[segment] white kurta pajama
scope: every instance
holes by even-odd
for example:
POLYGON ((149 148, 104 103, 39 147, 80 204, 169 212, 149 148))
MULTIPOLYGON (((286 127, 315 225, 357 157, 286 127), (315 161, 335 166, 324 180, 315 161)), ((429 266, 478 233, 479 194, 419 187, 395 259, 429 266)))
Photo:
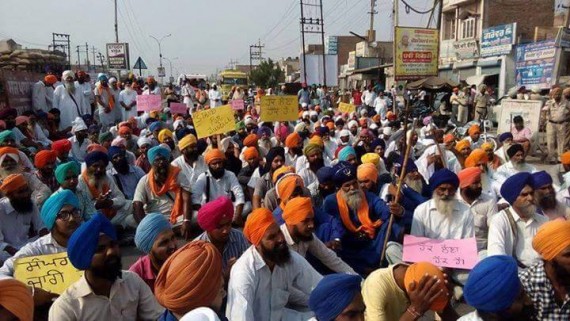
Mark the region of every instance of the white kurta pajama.
POLYGON ((80 90, 76 88, 72 99, 70 94, 66 89, 65 85, 61 85, 56 88, 54 92, 53 107, 59 109, 61 113, 60 117, 60 121, 59 130, 64 130, 64 129, 72 126, 72 123, 76 118, 82 116, 78 113, 80 112, 80 107, 83 103, 83 96, 80 90))
POLYGON ((135 90, 129 90, 125 89, 120 92, 119 97, 119 102, 121 113, 121 121, 127 121, 129 118, 138 116, 137 115, 137 108, 136 104, 132 106, 130 110, 126 110, 120 103, 124 103, 126 106, 130 106, 131 103, 136 101, 137 93, 135 90))
MULTIPOLYGON (((115 115, 114 110, 107 112, 105 111, 105 107, 109 107, 110 95, 114 97, 113 93, 111 89, 108 91, 101 87, 96 87, 94 91, 95 96, 100 96, 101 101, 107 106, 103 106, 97 102, 99 118, 102 126, 102 130, 107 130, 111 127, 115 120, 115 115)), ((118 101, 115 101, 114 108, 117 108, 118 101)))

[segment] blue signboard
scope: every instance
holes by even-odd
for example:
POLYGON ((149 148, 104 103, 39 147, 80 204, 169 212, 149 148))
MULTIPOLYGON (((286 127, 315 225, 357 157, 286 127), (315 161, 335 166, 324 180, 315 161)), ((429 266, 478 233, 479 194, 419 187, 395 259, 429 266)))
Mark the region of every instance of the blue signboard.
POLYGON ((539 42, 517 45, 516 50, 516 79, 519 86, 537 85, 541 88, 549 88, 553 83, 553 77, 556 53, 555 41, 551 40, 539 42))
POLYGON ((516 39, 516 23, 508 24, 490 27, 485 29, 483 29, 480 44, 480 56, 484 57, 506 55, 510 54, 512 47, 516 39))

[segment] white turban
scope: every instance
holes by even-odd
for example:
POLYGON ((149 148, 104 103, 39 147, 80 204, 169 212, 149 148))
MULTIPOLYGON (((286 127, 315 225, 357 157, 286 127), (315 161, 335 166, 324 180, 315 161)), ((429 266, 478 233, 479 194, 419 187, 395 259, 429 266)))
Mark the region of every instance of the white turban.
POLYGON ((220 321, 220 320, 214 311, 209 308, 204 307, 200 307, 200 308, 195 309, 185 314, 180 320, 181 321, 220 321))
POLYGON ((254 125, 256 124, 255 120, 251 117, 246 117, 244 120, 244 124, 247 125, 254 125))
POLYGON ((347 126, 349 129, 355 126, 358 127, 358 122, 355 120, 350 120, 352 121, 348 122, 348 126, 347 126))
POLYGON ((126 141, 123 137, 119 136, 115 138, 114 138, 111 143, 111 146, 120 147, 126 147, 126 141))
POLYGON ((67 70, 62 73, 62 80, 64 81, 69 77, 73 78, 75 77, 74 73, 70 70, 67 70))
POLYGON ((150 145, 152 145, 152 140, 146 137, 139 137, 138 141, 137 139, 137 144, 139 148, 147 144, 150 145))
POLYGON ((386 135, 391 135, 392 133, 392 129, 389 127, 384 127, 383 130, 383 134, 386 135))
POLYGON ((0 156, 0 166, 3 163, 7 156, 11 158, 16 162, 18 163, 20 158, 18 154, 10 153, 6 153, 8 154, 2 154, 4 155, 0 156))
POLYGON ((306 130, 307 129, 307 125, 303 122, 298 123, 294 128, 294 131, 298 132, 302 132, 306 130))
POLYGON ((81 117, 76 117, 76 118, 72 123, 72 133, 83 130, 87 130, 88 129, 85 123, 81 117))
POLYGON ((351 131, 344 129, 340 131, 340 133, 339 137, 343 137, 350 136, 350 132, 351 131))
POLYGON ((318 112, 313 110, 312 109, 309 113, 310 116, 318 116, 318 112))

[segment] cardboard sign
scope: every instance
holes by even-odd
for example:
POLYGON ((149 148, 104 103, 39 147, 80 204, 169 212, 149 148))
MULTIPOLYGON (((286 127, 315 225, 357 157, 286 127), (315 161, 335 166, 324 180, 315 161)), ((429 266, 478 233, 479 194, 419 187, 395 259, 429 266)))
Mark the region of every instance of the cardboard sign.
POLYGON ((511 128, 515 127, 512 123, 513 118, 520 115, 524 121, 524 126, 529 128, 532 133, 532 140, 537 143, 538 139, 538 135, 540 126, 540 116, 542 105, 542 101, 528 100, 524 100, 502 99, 500 109, 495 106, 495 111, 498 112, 497 118, 498 122, 497 133, 511 132, 511 128))
POLYGON ((341 102, 338 107, 339 111, 343 112, 344 113, 349 113, 354 112, 356 111, 356 107, 355 105, 341 102))
POLYGON ((478 257, 476 239, 472 238, 455 240, 437 240, 409 235, 405 235, 403 246, 403 261, 408 262, 429 262, 439 267, 443 267, 463 269, 471 269, 478 263, 478 257))
POLYGON ((188 107, 183 103, 170 103, 170 110, 171 114, 187 114, 188 107))
POLYGON ((136 99, 137 105, 137 111, 144 111, 148 112, 149 111, 158 110, 158 111, 162 110, 162 105, 161 96, 159 95, 137 95, 136 99))
POLYGON ((64 292, 69 286, 78 280, 83 275, 83 271, 78 270, 73 266, 69 260, 66 252, 61 253, 29 257, 16 259, 14 265, 14 278, 22 282, 27 285, 42 289, 53 293, 60 294, 64 292))
POLYGON ((193 122, 198 138, 202 138, 212 136, 212 135, 226 133, 235 130, 235 122, 234 113, 230 105, 225 105, 218 107, 204 110, 193 113, 193 122))
POLYGON ((233 110, 243 110, 245 107, 244 100, 242 99, 236 99, 231 101, 231 105, 233 110))
POLYGON ((298 119, 298 100, 297 96, 290 95, 286 96, 261 96, 261 106, 260 117, 264 122, 283 121, 294 121, 298 119))

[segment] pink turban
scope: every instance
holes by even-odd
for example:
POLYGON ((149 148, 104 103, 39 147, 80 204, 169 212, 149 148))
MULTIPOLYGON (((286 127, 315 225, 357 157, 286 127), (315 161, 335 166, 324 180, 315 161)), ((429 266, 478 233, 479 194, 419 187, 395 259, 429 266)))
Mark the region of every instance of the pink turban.
POLYGON ((232 219, 234 214, 234 208, 232 203, 230 199, 224 196, 222 196, 210 202, 205 204, 200 208, 198 212, 197 219, 199 226, 204 230, 208 232, 218 228, 220 222, 224 219, 232 219))

